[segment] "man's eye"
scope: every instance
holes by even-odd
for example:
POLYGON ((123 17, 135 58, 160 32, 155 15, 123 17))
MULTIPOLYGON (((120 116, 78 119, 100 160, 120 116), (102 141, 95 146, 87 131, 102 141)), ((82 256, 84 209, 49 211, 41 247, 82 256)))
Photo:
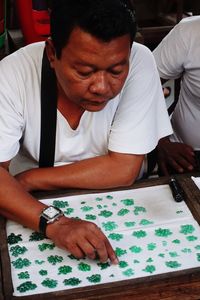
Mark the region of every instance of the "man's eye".
POLYGON ((119 75, 123 73, 123 70, 122 69, 118 70, 111 69, 110 72, 111 74, 115 75, 119 75))
POLYGON ((81 76, 83 77, 87 77, 91 75, 91 74, 94 72, 90 71, 85 72, 81 71, 76 72, 81 76))

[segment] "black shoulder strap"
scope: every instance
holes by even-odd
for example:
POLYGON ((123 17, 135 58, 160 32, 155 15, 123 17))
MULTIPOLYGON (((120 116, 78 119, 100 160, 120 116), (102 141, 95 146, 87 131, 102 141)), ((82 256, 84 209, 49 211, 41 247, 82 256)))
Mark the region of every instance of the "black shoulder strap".
POLYGON ((54 165, 55 148, 56 134, 57 112, 57 85, 56 78, 54 70, 50 66, 50 64, 45 50, 44 50, 42 62, 41 85, 41 127, 40 148, 39 167, 50 167, 54 165))

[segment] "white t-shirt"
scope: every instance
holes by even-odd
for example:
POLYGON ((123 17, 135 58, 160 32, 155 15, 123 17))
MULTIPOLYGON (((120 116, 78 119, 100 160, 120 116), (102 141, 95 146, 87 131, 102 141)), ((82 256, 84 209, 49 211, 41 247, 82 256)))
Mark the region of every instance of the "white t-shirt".
POLYGON ((168 35, 167 35, 153 52, 161 78, 166 79, 175 79, 182 76, 181 88, 178 102, 172 116, 172 123, 174 134, 171 138, 171 140, 185 143, 192 146, 196 150, 200 149, 200 136, 199 132, 200 126, 200 16, 192 16, 184 19, 174 27, 168 35))
MULTIPOLYGON (((55 160, 55 166, 66 164, 89 158, 106 154, 109 150, 122 153, 141 154, 147 153, 154 149, 161 137, 168 135, 172 133, 169 119, 167 114, 159 77, 153 56, 149 49, 142 45, 134 43, 131 51, 129 73, 121 93, 109 102, 103 110, 98 112, 91 112, 85 111, 81 118, 78 128, 74 130, 70 127, 67 121, 58 110, 57 117, 56 141, 55 160)), ((3 162, 13 159, 11 169, 16 173, 38 166, 40 143, 40 115, 41 111, 40 102, 41 80, 41 66, 44 47, 44 42, 27 45, 0 62, 0 161, 3 162)))

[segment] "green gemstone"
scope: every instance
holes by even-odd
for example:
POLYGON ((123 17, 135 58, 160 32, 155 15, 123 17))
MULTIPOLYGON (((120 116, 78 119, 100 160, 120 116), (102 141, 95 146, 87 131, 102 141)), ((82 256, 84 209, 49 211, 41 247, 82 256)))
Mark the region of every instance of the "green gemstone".
POLYGON ((102 211, 97 215, 102 216, 106 218, 107 218, 111 216, 112 216, 113 213, 112 212, 107 210, 104 210, 102 211))
POLYGON ((117 257, 121 257, 123 255, 127 253, 127 251, 123 249, 117 247, 115 251, 115 252, 117 256, 117 257))
POLYGON ((185 234, 183 235, 192 234, 195 230, 195 228, 191 225, 181 225, 181 228, 180 233, 185 234))
POLYGON ((99 274, 95 274, 89 277, 87 277, 88 281, 92 283, 99 283, 101 280, 101 275, 99 274))
POLYGON ((52 255, 47 258, 48 262, 52 264, 53 265, 57 265, 55 264, 59 263, 63 261, 63 257, 61 256, 56 255, 52 255))
POLYGON ((7 238, 7 242, 10 246, 11 245, 18 243, 20 241, 22 241, 22 235, 20 234, 16 235, 13 233, 11 233, 7 238))
POLYGON ((55 200, 53 202, 53 206, 57 207, 58 208, 65 208, 69 206, 69 203, 67 201, 55 200))
POLYGON ((155 272, 156 269, 154 265, 148 265, 145 267, 146 268, 142 270, 146 272, 153 274, 151 273, 155 272))
POLYGON ((29 281, 25 282, 18 286, 17 289, 20 293, 24 293, 28 291, 33 290, 37 288, 37 285, 31 282, 32 281, 29 281))
POLYGON ((168 261, 164 263, 166 264, 166 266, 170 268, 178 268, 182 265, 176 261, 168 261))
POLYGON ((30 277, 29 273, 26 271, 25 272, 21 272, 17 274, 19 279, 29 279, 30 277))
POLYGON ((81 262, 80 264, 79 262, 78 268, 80 271, 87 272, 91 270, 91 266, 88 264, 81 262))
POLYGON ((65 266, 60 266, 58 269, 58 275, 63 274, 67 274, 72 272, 72 267, 71 266, 63 265, 65 266))
POLYGON ((113 240, 120 241, 123 237, 123 235, 121 234, 114 233, 110 233, 108 237, 113 240))
POLYGON ((134 205, 134 200, 132 199, 122 199, 121 202, 126 206, 130 206, 134 205))
POLYGON ((137 238, 143 238, 147 236, 147 233, 145 231, 141 230, 137 231, 134 231, 132 235, 136 237, 137 238))
POLYGON ((18 245, 14 246, 13 245, 10 249, 11 255, 12 253, 12 256, 18 257, 20 255, 24 254, 27 250, 27 248, 23 246, 24 247, 22 247, 18 245))
POLYGON ((167 237, 171 235, 173 233, 168 229, 158 228, 160 229, 156 229, 155 231, 155 235, 161 237, 167 237))
POLYGON ((82 281, 78 278, 72 277, 73 278, 65 279, 63 282, 65 286, 67 285, 74 286, 75 286, 79 285, 81 282, 82 281))
POLYGON ((55 288, 57 285, 57 280, 46 278, 45 280, 40 283, 45 287, 51 288, 55 288))

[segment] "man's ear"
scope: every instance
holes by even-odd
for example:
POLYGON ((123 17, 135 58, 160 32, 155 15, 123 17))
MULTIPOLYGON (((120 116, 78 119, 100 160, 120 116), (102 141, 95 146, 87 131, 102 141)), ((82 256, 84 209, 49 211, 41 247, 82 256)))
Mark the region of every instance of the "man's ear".
POLYGON ((56 59, 56 52, 52 41, 51 38, 48 38, 45 43, 46 50, 47 56, 49 60, 51 67, 54 68, 54 63, 56 59))

